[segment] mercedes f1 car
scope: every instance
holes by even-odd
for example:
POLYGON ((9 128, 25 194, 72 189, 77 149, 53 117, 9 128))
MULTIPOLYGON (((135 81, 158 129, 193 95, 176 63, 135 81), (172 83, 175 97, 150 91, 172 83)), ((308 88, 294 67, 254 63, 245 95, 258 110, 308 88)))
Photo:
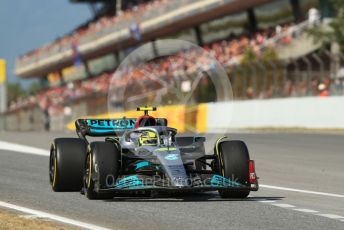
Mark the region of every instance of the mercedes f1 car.
POLYGON ((145 194, 162 192, 171 193, 218 191, 222 198, 246 198, 251 191, 258 191, 258 181, 255 171, 254 161, 250 159, 246 144, 242 141, 223 138, 218 139, 214 145, 214 152, 210 154, 205 154, 205 146, 206 138, 202 136, 179 136, 176 129, 167 126, 167 119, 151 117, 148 112, 157 108, 141 107, 137 111, 143 111, 144 115, 137 118, 105 119, 79 119, 75 122, 78 138, 57 138, 52 142, 50 154, 49 173, 50 183, 54 191, 80 191, 90 199, 103 199, 112 198, 119 194, 145 194), (88 137, 105 137, 105 140, 89 142, 88 137))

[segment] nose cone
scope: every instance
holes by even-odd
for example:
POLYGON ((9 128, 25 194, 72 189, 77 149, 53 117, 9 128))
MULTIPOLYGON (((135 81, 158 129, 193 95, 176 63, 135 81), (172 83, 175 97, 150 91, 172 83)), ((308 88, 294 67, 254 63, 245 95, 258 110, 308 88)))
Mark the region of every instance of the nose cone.
POLYGON ((171 183, 172 186, 179 187, 186 187, 190 186, 189 183, 188 178, 186 174, 185 168, 181 158, 180 152, 179 150, 175 148, 174 150, 158 151, 155 152, 158 160, 160 161, 161 165, 161 166, 165 172, 165 174, 169 179, 171 183))

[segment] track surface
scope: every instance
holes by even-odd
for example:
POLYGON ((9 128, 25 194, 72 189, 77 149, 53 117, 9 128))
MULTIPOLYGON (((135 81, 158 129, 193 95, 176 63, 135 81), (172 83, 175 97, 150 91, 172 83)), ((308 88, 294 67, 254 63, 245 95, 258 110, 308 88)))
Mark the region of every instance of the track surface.
MULTIPOLYGON (((298 192, 271 189, 263 187, 246 200, 223 200, 215 193, 183 198, 160 198, 156 199, 140 198, 116 198, 110 201, 90 201, 78 193, 55 193, 51 191, 48 180, 48 157, 23 154, 12 151, 0 150, 0 201, 3 201, 110 228, 131 229, 257 229, 344 229, 344 198, 310 194, 298 192), (315 213, 306 213, 308 209, 315 211, 315 213), (300 212, 294 209, 307 209, 300 212), (320 215, 330 214, 326 217, 320 215)), ((308 134, 291 134, 267 133, 265 134, 233 134, 229 136, 233 139, 242 139, 247 143, 252 158, 256 160, 256 168, 261 184, 278 186, 338 194, 344 195, 344 136, 340 135, 308 134)), ((72 134, 54 133, 0 133, 0 140, 47 149, 52 138, 72 134)))

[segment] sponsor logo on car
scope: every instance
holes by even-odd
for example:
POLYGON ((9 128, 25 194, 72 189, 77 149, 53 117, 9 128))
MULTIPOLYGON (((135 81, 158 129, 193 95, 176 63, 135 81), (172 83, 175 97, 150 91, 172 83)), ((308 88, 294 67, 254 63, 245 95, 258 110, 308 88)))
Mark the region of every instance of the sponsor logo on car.
POLYGON ((165 159, 168 160, 177 160, 178 158, 178 154, 169 154, 165 156, 165 159))

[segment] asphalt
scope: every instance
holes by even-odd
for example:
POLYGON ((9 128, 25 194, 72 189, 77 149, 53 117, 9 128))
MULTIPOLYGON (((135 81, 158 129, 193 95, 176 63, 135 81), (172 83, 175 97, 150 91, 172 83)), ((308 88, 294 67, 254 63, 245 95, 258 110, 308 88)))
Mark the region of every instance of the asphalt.
MULTIPOLYGON (((110 201, 90 201, 78 193, 56 193, 51 190, 48 180, 48 158, 43 156, 29 155, 10 151, 0 150, 0 200, 27 207, 110 228, 131 229, 301 229, 344 229, 344 198, 273 189, 263 187, 257 192, 252 192, 250 198, 243 200, 223 200, 215 193, 200 195, 189 196, 182 198, 116 198, 110 201), (294 209, 311 209, 316 213, 307 213, 294 209), (322 214, 331 215, 326 217, 322 214)), ((326 134, 275 133, 248 133, 244 134, 229 134, 230 139, 243 139, 248 145, 251 157, 256 161, 256 169, 262 185, 268 185, 344 195, 344 135, 326 134)), ((48 149, 51 141, 54 137, 75 135, 70 133, 0 133, 0 140, 48 149)))

